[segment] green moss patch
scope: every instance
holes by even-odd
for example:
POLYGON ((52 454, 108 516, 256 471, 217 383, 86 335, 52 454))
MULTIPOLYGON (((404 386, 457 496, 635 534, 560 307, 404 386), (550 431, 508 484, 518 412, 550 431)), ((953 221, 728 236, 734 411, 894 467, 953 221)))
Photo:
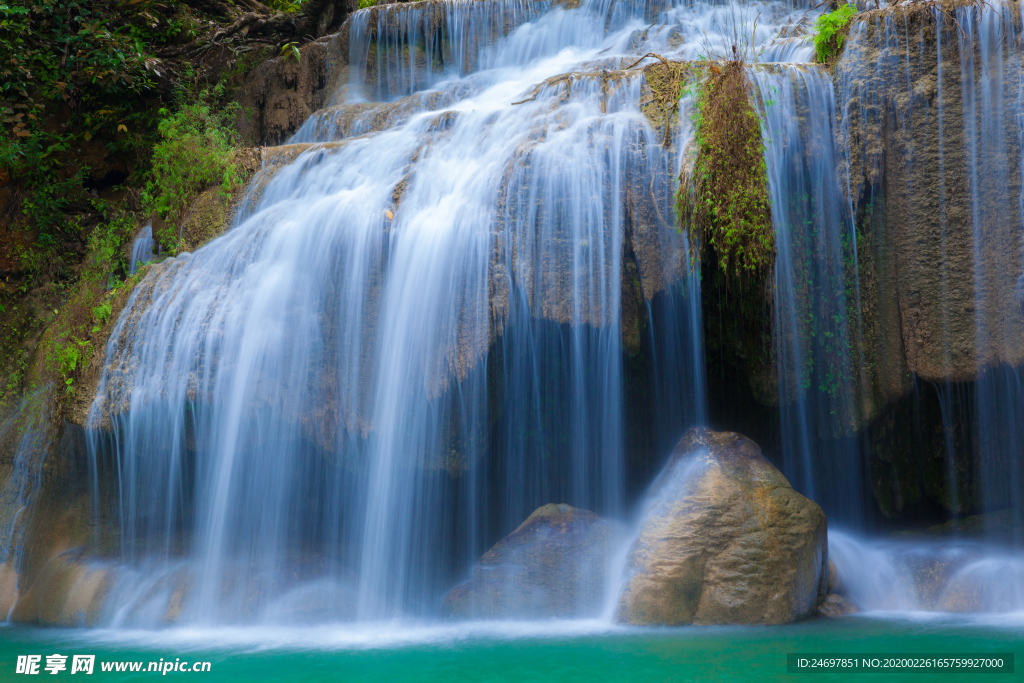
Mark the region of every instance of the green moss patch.
POLYGON ((752 87, 741 61, 731 61, 722 66, 711 64, 707 78, 696 85, 695 140, 698 150, 693 166, 681 172, 676 206, 681 229, 687 229, 695 250, 709 250, 715 255, 721 272, 736 278, 763 276, 771 271, 775 258, 775 243, 760 116, 751 101, 752 87))

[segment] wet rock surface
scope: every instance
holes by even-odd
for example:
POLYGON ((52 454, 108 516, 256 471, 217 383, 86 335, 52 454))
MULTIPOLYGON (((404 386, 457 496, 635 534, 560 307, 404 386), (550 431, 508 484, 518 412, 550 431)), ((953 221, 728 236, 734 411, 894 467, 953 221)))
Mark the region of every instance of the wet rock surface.
POLYGON ((347 30, 301 46, 299 60, 284 54, 276 58, 264 61, 249 73, 241 89, 237 126, 244 140, 253 145, 280 145, 299 128, 313 112, 328 104, 330 94, 336 86, 347 79, 347 30))
POLYGON ((5 562, 0 565, 0 613, 5 619, 11 608, 17 600, 18 594, 17 587, 17 573, 11 562, 5 562))
POLYGON ((818 615, 830 618, 845 616, 856 613, 859 611, 855 604, 848 598, 842 595, 835 593, 829 593, 817 608, 818 615))
POLYGON ((549 504, 537 509, 526 521, 482 556, 469 581, 452 589, 444 599, 446 611, 453 616, 485 618, 591 617, 599 615, 604 605, 610 556, 624 531, 616 524, 608 521, 591 512, 562 504, 549 504))
POLYGON ((626 585, 617 607, 617 621, 632 624, 785 624, 810 615, 825 596, 828 587, 826 520, 821 508, 792 489, 784 476, 765 459, 754 441, 735 433, 693 428, 684 435, 651 491, 649 506, 628 555, 626 585))
POLYGON ((959 24, 948 19, 950 9, 929 5, 907 5, 859 14, 851 29, 849 44, 836 67, 836 96, 844 115, 836 143, 849 147, 850 201, 866 203, 858 210, 864 233, 859 251, 865 343, 879 401, 883 403, 910 390, 910 374, 931 381, 970 381, 990 366, 1024 364, 1024 348, 1017 342, 1024 333, 1024 319, 1014 298, 1021 267, 1021 230, 1018 201, 1007 199, 1020 193, 1020 150, 1015 113, 1019 95, 1019 51, 1010 35, 1019 35, 1021 18, 1016 9, 989 8, 987 18, 967 3, 954 3, 981 39, 961 40, 959 24))
POLYGON ((84 560, 84 548, 63 553, 46 564, 39 576, 15 605, 11 617, 14 622, 60 627, 92 627, 97 625, 102 605, 111 584, 108 570, 104 567, 91 565, 84 560))
POLYGON ((817 608, 817 615, 832 618, 858 613, 860 609, 847 593, 846 587, 842 577, 834 561, 830 559, 828 563, 828 593, 817 608))

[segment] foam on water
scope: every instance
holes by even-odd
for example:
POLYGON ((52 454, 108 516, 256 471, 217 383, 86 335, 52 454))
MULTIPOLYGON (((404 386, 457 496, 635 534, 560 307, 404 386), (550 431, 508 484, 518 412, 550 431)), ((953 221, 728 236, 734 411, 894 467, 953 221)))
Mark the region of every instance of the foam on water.
POLYGON ((866 613, 904 614, 917 619, 944 619, 953 614, 970 617, 980 623, 1018 623, 1024 614, 1024 553, 979 542, 959 539, 911 540, 866 539, 833 528, 829 532, 829 558, 836 565, 843 591, 866 613))

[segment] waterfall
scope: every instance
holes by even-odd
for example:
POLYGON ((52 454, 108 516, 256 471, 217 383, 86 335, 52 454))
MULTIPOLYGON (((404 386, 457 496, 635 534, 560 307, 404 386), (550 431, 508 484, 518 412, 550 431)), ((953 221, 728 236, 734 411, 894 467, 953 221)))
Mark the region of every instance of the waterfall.
POLYGON ((934 541, 872 541, 843 532, 831 531, 828 552, 841 577, 843 591, 862 608, 871 612, 937 611, 942 612, 1024 612, 1024 559, 1019 554, 993 549, 978 542, 945 543, 934 541))
MULTIPOLYGON (((884 407, 914 392, 933 391, 947 425, 949 481, 959 483, 959 420, 979 424, 977 488, 1010 510, 1020 544, 1023 379, 1018 360, 1022 221, 1021 150, 1019 23, 1009 9, 958 8, 960 32, 939 20, 935 42, 903 31, 895 15, 855 22, 835 79, 815 64, 808 26, 817 12, 808 3, 486 0, 428 0, 358 10, 346 24, 349 64, 329 80, 341 84, 283 147, 271 148, 229 231, 206 245, 149 267, 112 331, 87 433, 97 499, 116 500, 120 553, 101 621, 110 626, 366 621, 438 614, 441 597, 485 551, 545 503, 564 503, 619 520, 628 517, 684 428, 709 421, 701 276, 674 213, 676 179, 694 137, 691 100, 683 92, 669 139, 648 119, 651 87, 640 64, 728 55, 734 46, 747 61, 762 122, 778 258, 764 297, 773 325, 764 384, 777 396, 778 459, 792 485, 822 505, 832 522, 860 530, 868 528, 878 488, 871 433, 884 407), (935 217, 935 236, 912 267, 942 264, 936 301, 887 300, 905 270, 906 243, 890 264, 884 251, 863 246, 899 242, 898 218, 916 211, 935 217), (908 347, 919 315, 929 318, 928 343, 941 339, 943 361, 908 347), (966 348, 986 359, 979 377, 967 377, 966 348), (969 84, 954 102, 949 78, 969 84), (967 213, 953 200, 971 187, 967 213), (966 244, 971 258, 949 258, 966 244)), ((867 608, 922 609, 895 549, 866 555, 859 540, 839 532, 832 544, 854 596, 867 608)), ((955 574, 965 585, 1002 570, 1019 572, 1015 559, 968 551, 955 574)), ((131 270, 153 249, 149 226, 134 245, 131 270)), ((973 489, 958 487, 952 506, 973 489)))
MULTIPOLYGON (((1021 25, 1009 4, 998 11, 974 12, 958 9, 958 18, 964 22, 964 32, 958 37, 964 92, 964 125, 971 158, 971 196, 976 303, 975 318, 978 355, 991 359, 1008 346, 1019 347, 1024 331, 1024 309, 1013 288, 1024 276, 1024 185, 1018 178, 1024 167, 1024 64, 1020 47, 1021 25), (1002 205, 1016 193, 1019 201, 1008 210, 1002 205), (1011 175, 1015 172, 1017 188, 1012 187, 1011 175)), ((1016 547, 1024 547, 1024 433, 1024 369, 993 360, 978 379, 976 400, 981 499, 988 508, 1009 508, 1012 527, 1009 538, 1016 547)), ((1014 597, 1020 605, 1020 568, 1014 597)))
POLYGON ((10 473, 0 488, 0 622, 8 621, 13 604, 7 600, 16 594, 18 573, 22 570, 31 517, 31 510, 43 486, 43 468, 48 455, 55 447, 56 433, 51 412, 52 400, 48 386, 26 394, 0 421, 0 460, 10 473))
POLYGON ((763 108, 766 157, 777 248, 773 294, 774 343, 778 382, 783 470, 793 485, 825 507, 830 519, 856 525, 863 517, 863 459, 854 434, 858 429, 858 360, 859 310, 855 231, 836 169, 838 165, 833 130, 837 113, 832 83, 821 69, 792 65, 757 69, 752 73, 763 108), (828 459, 816 456, 825 449, 831 451, 828 459))
POLYGON ((139 266, 151 260, 155 253, 155 243, 152 232, 152 223, 147 223, 137 236, 133 242, 131 256, 129 264, 129 274, 134 274, 137 270, 139 266))
MULTIPOLYGON (((731 35, 746 35, 758 9, 697 5, 664 6, 654 14, 677 23, 651 28, 646 4, 586 2, 576 9, 517 3, 436 2, 356 12, 349 26, 353 60, 345 89, 266 164, 230 232, 200 249, 154 265, 134 291, 113 332, 91 417, 90 448, 96 463, 117 474, 123 563, 103 618, 115 625, 329 619, 373 620, 435 612, 439 597, 483 551, 544 503, 563 502, 621 519, 678 433, 704 416, 699 274, 690 270, 687 239, 675 230, 673 194, 690 124, 667 147, 642 112, 643 72, 621 70, 655 48, 674 58, 696 57, 701 30, 723 54, 731 35), (360 96, 352 83, 370 85, 360 96)), ((789 5, 770 5, 783 23, 803 13, 789 5)), ((768 40, 779 27, 757 25, 757 40, 768 40)))

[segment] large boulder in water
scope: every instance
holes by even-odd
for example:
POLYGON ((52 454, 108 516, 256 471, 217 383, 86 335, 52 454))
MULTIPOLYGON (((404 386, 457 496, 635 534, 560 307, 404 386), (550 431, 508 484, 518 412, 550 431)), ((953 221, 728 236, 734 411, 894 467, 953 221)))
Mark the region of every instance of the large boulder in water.
POLYGON ((604 604, 611 553, 623 534, 619 525, 604 519, 592 512, 565 505, 548 504, 538 509, 514 531, 485 553, 473 571, 471 580, 452 589, 445 598, 445 607, 450 614, 463 617, 494 618, 582 617, 599 615, 604 604))
POLYGON ((646 512, 627 558, 626 578, 617 611, 618 621, 633 624, 786 624, 812 614, 827 593, 828 575, 826 517, 819 506, 793 490, 784 476, 763 457, 757 444, 740 434, 696 428, 689 430, 672 453, 670 461, 652 487, 646 512))

